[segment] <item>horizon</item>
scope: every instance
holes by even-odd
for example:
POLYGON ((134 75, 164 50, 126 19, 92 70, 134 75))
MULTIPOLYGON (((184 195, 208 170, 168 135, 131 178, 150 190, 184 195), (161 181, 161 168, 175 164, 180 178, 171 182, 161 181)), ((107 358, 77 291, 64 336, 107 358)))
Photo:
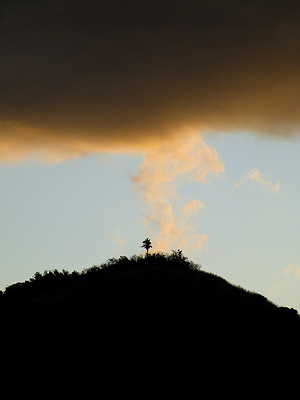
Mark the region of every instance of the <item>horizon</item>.
POLYGON ((191 260, 202 265, 203 270, 222 277, 231 283, 261 294, 276 304, 300 310, 299 198, 300 77, 299 68, 300 8, 297 2, 278 1, 271 5, 255 0, 248 5, 233 0, 197 3, 144 1, 117 3, 106 0, 81 2, 66 0, 46 2, 42 8, 35 1, 7 3, 0 6, 0 25, 3 49, 0 108, 0 250, 0 289, 31 277, 37 271, 57 269, 82 270, 115 256, 137 254, 145 237, 151 238, 154 251, 168 252, 179 249, 191 260))

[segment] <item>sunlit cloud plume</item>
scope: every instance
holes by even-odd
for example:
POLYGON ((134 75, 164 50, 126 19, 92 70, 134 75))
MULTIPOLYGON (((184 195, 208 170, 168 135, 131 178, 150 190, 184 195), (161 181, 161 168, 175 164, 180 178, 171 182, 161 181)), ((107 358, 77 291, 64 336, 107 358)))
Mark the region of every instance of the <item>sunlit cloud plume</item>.
POLYGON ((280 182, 278 181, 274 184, 273 184, 269 181, 263 178, 261 174, 258 169, 253 168, 252 170, 247 173, 243 175, 240 181, 236 183, 236 187, 240 186, 245 182, 249 180, 250 181, 254 184, 258 184, 262 186, 265 190, 275 193, 279 193, 280 189, 280 182))
POLYGON ((195 215, 200 209, 204 207, 204 204, 199 200, 194 200, 184 205, 182 209, 182 214, 184 218, 188 221, 190 221, 193 215, 195 215))
POLYGON ((155 250, 166 251, 176 247, 189 251, 197 251, 205 249, 208 243, 208 236, 204 234, 199 234, 191 223, 191 219, 203 206, 200 200, 196 199, 178 207, 181 200, 176 189, 185 181, 197 181, 201 183, 210 182, 212 178, 220 175, 224 170, 224 166, 218 158, 216 150, 208 146, 199 135, 193 135, 187 139, 183 138, 173 141, 153 151, 146 152, 143 160, 136 175, 131 178, 137 190, 150 208, 150 214, 146 216, 145 221, 149 231, 149 235, 154 235, 153 241, 155 250))

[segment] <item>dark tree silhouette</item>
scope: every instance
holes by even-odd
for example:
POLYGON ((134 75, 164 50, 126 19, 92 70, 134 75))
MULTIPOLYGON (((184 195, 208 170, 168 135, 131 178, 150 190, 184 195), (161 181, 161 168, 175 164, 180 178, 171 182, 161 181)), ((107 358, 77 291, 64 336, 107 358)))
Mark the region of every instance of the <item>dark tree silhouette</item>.
POLYGON ((151 241, 149 238, 147 238, 141 243, 143 243, 141 247, 142 247, 146 249, 146 255, 148 258, 149 253, 149 249, 152 248, 151 241))

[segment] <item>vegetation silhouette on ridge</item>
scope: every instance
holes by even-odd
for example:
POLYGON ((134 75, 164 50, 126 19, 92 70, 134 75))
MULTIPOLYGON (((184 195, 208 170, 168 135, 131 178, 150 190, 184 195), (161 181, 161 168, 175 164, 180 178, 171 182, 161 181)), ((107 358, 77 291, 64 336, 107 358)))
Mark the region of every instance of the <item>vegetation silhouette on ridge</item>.
POLYGON ((146 257, 150 256, 149 255, 149 251, 151 247, 152 248, 151 240, 148 238, 147 238, 142 242, 142 246, 140 246, 146 249, 146 257))
MULTIPOLYGON (((252 375, 245 372, 253 369, 255 377, 269 375, 270 369, 284 368, 297 358, 300 329, 299 317, 296 310, 276 306, 263 296, 233 285, 217 275, 203 271, 199 265, 187 259, 180 249, 169 254, 155 253, 126 257, 112 258, 100 265, 95 265, 80 272, 61 270, 36 272, 31 279, 8 286, 0 297, 0 307, 3 337, 1 342, 9 349, 27 349, 29 354, 24 360, 32 362, 32 356, 43 359, 36 364, 44 375, 43 363, 53 364, 53 360, 62 366, 64 373, 73 367, 76 371, 74 377, 78 378, 78 368, 86 368, 95 364, 96 382, 103 382, 103 371, 107 372, 118 387, 119 376, 125 377, 131 385, 149 378, 146 389, 170 375, 175 378, 173 389, 177 390, 179 381, 186 388, 192 384, 203 385, 203 371, 218 377, 227 375, 229 379, 245 378, 247 389, 252 375)), ((15 357, 9 356, 15 363, 15 357)))
POLYGON ((200 266, 189 260, 183 254, 181 249, 168 254, 158 252, 139 256, 112 258, 100 265, 95 265, 80 272, 69 272, 65 270, 61 272, 56 269, 51 271, 37 272, 28 281, 16 283, 7 287, 0 297, 0 305, 3 313, 18 315, 39 315, 42 319, 44 315, 66 315, 86 318, 96 312, 101 312, 102 317, 112 315, 122 318, 125 316, 135 321, 151 317, 153 321, 157 319, 163 321, 167 315, 171 322, 183 320, 187 323, 200 320, 210 326, 224 326, 228 324, 232 326, 255 325, 269 329, 276 327, 279 329, 280 324, 288 320, 298 327, 300 319, 296 310, 283 307, 278 307, 263 296, 233 285, 217 275, 202 271, 200 266))
POLYGON ((155 274, 159 269, 161 273, 164 271, 189 271, 200 270, 200 266, 187 259, 183 254, 181 250, 174 251, 170 254, 165 254, 160 252, 149 254, 148 251, 151 246, 151 242, 147 242, 146 255, 134 255, 129 258, 125 256, 121 256, 118 258, 111 258, 101 265, 95 265, 89 268, 84 269, 81 273, 76 271, 70 272, 66 270, 58 271, 57 269, 51 270, 46 270, 42 273, 36 272, 32 278, 23 282, 19 282, 6 287, 5 291, 1 293, 0 300, 4 304, 16 304, 20 301, 25 302, 47 301, 47 296, 51 296, 52 301, 56 295, 61 298, 61 292, 65 292, 66 298, 69 298, 68 293, 74 291, 81 286, 90 285, 92 281, 103 289, 111 284, 116 279, 121 278, 124 286, 131 281, 132 276, 136 274, 135 281, 137 285, 139 280, 143 281, 143 273, 151 269, 155 274))

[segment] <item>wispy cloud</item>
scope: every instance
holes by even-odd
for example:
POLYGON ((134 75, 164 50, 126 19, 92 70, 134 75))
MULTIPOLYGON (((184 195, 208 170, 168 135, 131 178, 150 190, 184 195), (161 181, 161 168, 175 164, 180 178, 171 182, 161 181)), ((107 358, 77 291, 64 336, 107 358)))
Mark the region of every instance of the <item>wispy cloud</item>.
POLYGON ((274 284, 269 291, 268 295, 273 301, 277 302, 288 301, 289 304, 283 304, 292 307, 297 308, 300 313, 299 293, 300 281, 300 266, 295 264, 293 260, 291 260, 287 267, 281 272, 276 274, 274 277, 274 284))
POLYGON ((195 215, 200 209, 204 207, 204 204, 199 200, 194 200, 187 203, 182 207, 182 214, 184 218, 188 221, 190 221, 193 215, 195 215))
POLYGON ((249 181, 253 183, 253 184, 257 184, 261 185, 264 189, 270 192, 277 193, 279 193, 280 189, 280 183, 278 180, 275 185, 271 182, 263 178, 261 174, 258 169, 253 168, 252 170, 243 175, 240 181, 236 183, 236 187, 238 187, 245 183, 247 181, 249 181))
POLYGON ((203 206, 200 200, 196 199, 180 206, 176 205, 181 202, 177 190, 180 184, 187 181, 198 181, 205 184, 224 171, 224 165, 220 162, 216 150, 207 146, 199 134, 176 141, 170 141, 169 145, 161 146, 154 151, 146 152, 137 174, 132 177, 132 181, 146 203, 150 206, 151 212, 144 220, 149 230, 149 235, 155 236, 154 245, 157 250, 165 251, 170 250, 171 246, 191 250, 203 250, 208 242, 207 234, 199 234, 191 223, 191 219, 203 206), (158 235, 154 233, 158 227, 158 235))
POLYGON ((120 227, 118 227, 114 236, 110 236, 110 240, 111 242, 113 254, 116 256, 120 256, 122 253, 124 248, 125 242, 125 238, 121 235, 120 231, 120 227))

